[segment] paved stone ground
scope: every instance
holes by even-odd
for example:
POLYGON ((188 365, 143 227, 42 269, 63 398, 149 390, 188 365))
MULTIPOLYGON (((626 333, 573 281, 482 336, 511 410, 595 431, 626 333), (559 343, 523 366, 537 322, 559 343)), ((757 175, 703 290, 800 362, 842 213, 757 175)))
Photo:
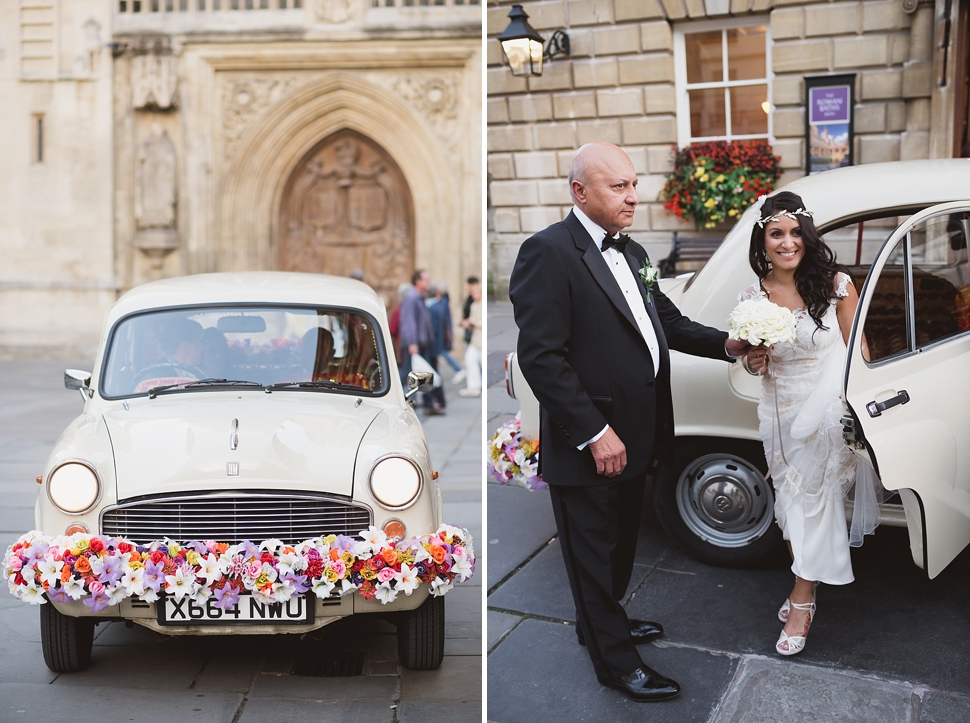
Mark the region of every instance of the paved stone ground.
MULTIPOLYGON (((641 705, 597 684, 587 653, 575 641, 574 612, 547 493, 489 484, 487 490, 489 567, 487 585, 488 719, 497 723, 548 721, 662 721, 666 723, 817 723, 835 721, 858 723, 965 723, 970 720, 970 656, 965 643, 970 637, 970 550, 964 552, 937 578, 929 582, 912 562, 905 529, 882 528, 852 555, 856 581, 850 586, 819 588, 819 610, 804 653, 784 659, 772 651, 781 626, 774 615, 792 585, 789 569, 733 570, 703 565, 677 549, 659 526, 649 501, 645 505, 633 579, 625 604, 631 616, 661 621, 667 630, 663 640, 638 648, 646 663, 683 684, 683 694, 672 701, 641 705)), ((489 347, 486 426, 489 434, 518 410, 518 404, 505 395, 502 366, 505 353, 514 349, 516 334, 509 303, 488 303, 489 347)))
MULTIPOLYGON (((111 723, 118 721, 210 721, 217 723, 322 723, 326 722, 477 723, 482 720, 482 578, 475 577, 446 594, 446 657, 439 671, 407 671, 397 661, 395 629, 393 624, 362 615, 327 626, 321 641, 275 636, 158 639, 151 631, 118 623, 97 626, 92 667, 81 673, 58 675, 45 668, 40 646, 38 608, 23 604, 0 589, 0 723, 35 720, 111 723), (365 663, 363 676, 335 678, 298 676, 290 673, 297 656, 312 655, 323 648, 364 651, 365 663)), ((33 506, 39 488, 34 482, 59 434, 82 407, 78 394, 63 389, 63 368, 90 368, 91 363, 3 361, 0 370, 0 551, 33 526, 33 506)), ((444 520, 469 529, 482 558, 481 399, 464 399, 449 385, 448 415, 423 420, 444 501, 444 520)))

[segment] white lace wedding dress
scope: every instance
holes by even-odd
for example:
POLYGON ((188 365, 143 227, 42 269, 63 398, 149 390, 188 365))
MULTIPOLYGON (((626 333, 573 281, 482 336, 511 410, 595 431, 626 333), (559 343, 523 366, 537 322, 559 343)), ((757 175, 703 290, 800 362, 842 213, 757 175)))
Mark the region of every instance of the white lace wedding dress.
MULTIPOLYGON (((806 309, 795 310, 796 338, 793 343, 777 344, 771 352, 769 371, 763 378, 758 414, 760 431, 775 490, 775 516, 785 539, 790 541, 794 559, 792 570, 800 578, 832 584, 846 584, 854 580, 851 566, 844 497, 859 479, 855 492, 857 512, 852 531, 853 547, 861 544, 863 534, 870 533, 878 522, 877 480, 870 466, 847 449, 842 437, 842 415, 841 386, 846 350, 836 313, 837 298, 845 298, 850 278, 840 272, 836 279, 836 292, 823 319, 824 329, 818 328, 806 309)), ((769 298, 759 284, 743 290, 738 301, 769 298)))

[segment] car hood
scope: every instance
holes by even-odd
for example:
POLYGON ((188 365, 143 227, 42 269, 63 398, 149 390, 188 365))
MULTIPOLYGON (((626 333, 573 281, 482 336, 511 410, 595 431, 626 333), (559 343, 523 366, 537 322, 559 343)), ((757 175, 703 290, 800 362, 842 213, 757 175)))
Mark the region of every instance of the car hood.
POLYGON ((103 413, 114 451, 118 501, 150 494, 226 489, 300 489, 352 496, 356 455, 362 437, 384 405, 352 396, 307 392, 277 392, 270 395, 249 392, 239 396, 233 393, 191 393, 133 399, 103 413), (238 475, 230 475, 230 463, 238 463, 238 475), (236 448, 231 450, 231 433, 235 428, 236 448))

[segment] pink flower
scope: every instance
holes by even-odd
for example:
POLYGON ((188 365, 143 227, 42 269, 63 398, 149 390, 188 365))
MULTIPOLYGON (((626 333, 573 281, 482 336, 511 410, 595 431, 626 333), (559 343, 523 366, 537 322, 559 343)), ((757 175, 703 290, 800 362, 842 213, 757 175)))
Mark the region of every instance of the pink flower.
POLYGON ((328 567, 335 573, 338 578, 343 578, 346 572, 346 567, 345 563, 341 560, 335 560, 328 563, 328 567))
POLYGON ((8 563, 12 571, 16 572, 22 570, 23 563, 20 557, 16 556, 12 556, 8 561, 8 563))
POLYGON ((261 570, 261 562, 257 561, 248 565, 246 571, 249 576, 255 578, 259 577, 261 570))
POLYGON ((395 574, 394 570, 388 567, 385 567, 378 572, 377 577, 380 582, 386 582, 394 578, 395 574))
POLYGON ((89 583, 88 588, 92 595, 99 596, 103 594, 105 590, 104 585, 100 582, 96 580, 89 583))

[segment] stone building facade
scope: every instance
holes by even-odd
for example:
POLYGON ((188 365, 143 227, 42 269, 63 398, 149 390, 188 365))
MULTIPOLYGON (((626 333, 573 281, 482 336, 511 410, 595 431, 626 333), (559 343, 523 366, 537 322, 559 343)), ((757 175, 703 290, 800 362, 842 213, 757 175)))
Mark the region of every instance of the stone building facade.
POLYGON ((542 0, 521 3, 532 26, 547 38, 557 28, 567 31, 572 55, 544 61, 542 77, 512 77, 496 37, 507 25, 511 2, 489 3, 487 14, 487 160, 489 203, 489 275, 494 293, 504 296, 518 246, 527 236, 564 217, 571 205, 565 176, 575 148, 589 141, 608 141, 624 147, 639 173, 640 202, 630 234, 644 245, 654 260, 668 256, 672 231, 693 232, 695 227, 667 213, 657 199, 672 161, 671 149, 701 139, 766 138, 781 159, 783 184, 806 173, 806 77, 854 74, 854 157, 856 163, 959 156, 967 137, 967 0, 542 0), (723 93, 730 93, 731 110, 724 110, 723 93), (705 63, 714 70, 704 78, 705 63))
POLYGON ((90 355, 97 343, 104 311, 126 289, 154 278, 214 271, 284 269, 345 275, 357 267, 390 304, 416 266, 449 283, 457 306, 464 277, 482 272, 482 8, 477 0, 0 0, 0 351, 0 355, 90 355))

